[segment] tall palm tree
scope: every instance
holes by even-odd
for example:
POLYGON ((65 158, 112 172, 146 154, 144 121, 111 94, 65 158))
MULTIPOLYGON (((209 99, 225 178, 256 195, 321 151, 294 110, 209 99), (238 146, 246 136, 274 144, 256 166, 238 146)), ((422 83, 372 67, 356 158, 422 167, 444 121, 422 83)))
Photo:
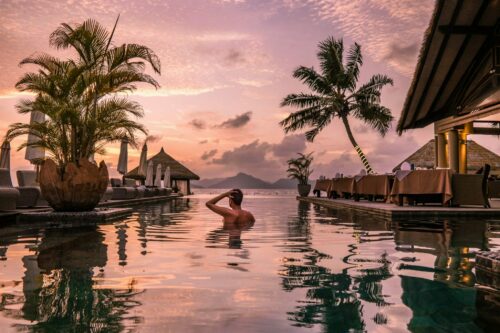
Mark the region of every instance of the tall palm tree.
POLYGON ((79 159, 91 157, 95 153, 104 153, 106 143, 120 140, 126 137, 133 144, 137 143, 136 131, 146 133, 146 129, 132 118, 142 117, 143 113, 142 107, 138 103, 128 100, 122 93, 135 91, 137 83, 146 83, 158 88, 159 84, 153 77, 145 73, 146 64, 150 65, 155 73, 160 74, 160 61, 153 51, 146 46, 135 44, 113 45, 113 36, 118 22, 118 18, 111 33, 94 20, 90 19, 74 26, 64 23, 52 33, 49 40, 51 45, 57 49, 72 49, 77 55, 75 59, 62 60, 47 54, 39 54, 22 60, 21 65, 29 64, 39 66, 39 71, 26 73, 16 84, 17 90, 35 93, 37 97, 22 100, 17 106, 19 113, 40 112, 46 116, 46 121, 39 123, 16 123, 11 125, 6 135, 7 140, 31 133, 37 135, 40 140, 34 143, 24 143, 19 149, 29 145, 40 146, 48 152, 50 158, 54 159, 61 169, 70 162, 78 163, 79 159))
POLYGON ((359 70, 363 63, 360 44, 355 43, 349 50, 344 64, 344 48, 342 39, 336 40, 331 37, 319 43, 319 50, 317 54, 320 64, 321 73, 317 72, 314 68, 301 66, 294 71, 293 76, 299 79, 311 89, 311 93, 290 94, 283 99, 281 106, 291 106, 301 109, 292 113, 279 123, 287 133, 306 128, 311 128, 305 133, 307 140, 312 142, 319 133, 337 117, 342 121, 350 141, 358 154, 368 173, 373 173, 371 166, 355 139, 349 124, 349 118, 354 117, 361 120, 384 136, 390 127, 393 117, 389 109, 380 104, 381 89, 388 84, 393 84, 392 79, 385 75, 376 74, 365 84, 358 87, 359 70))

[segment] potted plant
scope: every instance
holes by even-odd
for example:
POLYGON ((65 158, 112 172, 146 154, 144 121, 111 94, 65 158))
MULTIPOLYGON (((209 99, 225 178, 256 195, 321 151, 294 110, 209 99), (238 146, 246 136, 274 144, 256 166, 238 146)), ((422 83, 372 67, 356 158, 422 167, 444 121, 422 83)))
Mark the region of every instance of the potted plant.
POLYGON ((298 180, 298 192, 301 197, 305 197, 309 195, 311 189, 311 185, 309 183, 309 177, 313 170, 310 170, 310 166, 313 160, 312 153, 306 154, 298 153, 299 157, 294 159, 290 159, 287 161, 288 165, 287 173, 289 178, 298 180))
POLYGON ((136 84, 142 82, 158 87, 157 81, 145 72, 145 65, 150 64, 156 74, 160 74, 160 61, 150 48, 136 44, 124 44, 115 46, 112 42, 118 19, 110 33, 95 20, 90 19, 78 25, 63 24, 50 35, 50 45, 58 49, 71 49, 77 56, 72 59, 63 60, 47 54, 38 54, 21 61, 21 65, 28 64, 38 66, 38 71, 27 73, 17 82, 16 87, 19 91, 35 93, 35 98, 22 100, 16 107, 20 113, 40 112, 44 115, 45 120, 39 122, 11 124, 5 138, 9 141, 18 136, 31 134, 37 136, 37 141, 23 144, 19 149, 29 146, 42 147, 48 155, 41 167, 39 179, 43 196, 56 211, 91 211, 98 203, 106 189, 108 182, 108 172, 105 163, 101 161, 99 166, 88 161, 96 154, 105 154, 105 145, 126 138, 134 146, 137 142, 136 132, 146 133, 145 128, 133 119, 143 116, 142 107, 137 103, 129 100, 124 93, 133 92, 136 88, 136 84))

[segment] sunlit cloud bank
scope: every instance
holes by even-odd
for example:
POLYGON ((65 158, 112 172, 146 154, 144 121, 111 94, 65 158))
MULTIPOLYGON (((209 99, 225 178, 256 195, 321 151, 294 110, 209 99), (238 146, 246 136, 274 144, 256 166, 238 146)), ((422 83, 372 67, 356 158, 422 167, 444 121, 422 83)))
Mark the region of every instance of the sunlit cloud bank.
POLYGON ((328 21, 340 28, 344 35, 361 44, 368 55, 378 62, 385 61, 397 71, 407 76, 412 76, 415 67, 417 55, 423 36, 423 32, 428 25, 430 16, 434 6, 434 1, 430 0, 415 1, 409 0, 394 1, 390 0, 286 0, 285 3, 293 9, 298 9, 309 6, 313 8, 312 15, 319 19, 328 21))
MULTIPOLYGON (((428 24, 434 1, 344 0, 306 0, 232 1, 228 0, 126 1, 119 0, 103 1, 92 0, 59 2, 46 0, 20 2, 12 0, 2 0, 0 4, 0 113, 0 137, 4 135, 10 123, 29 120, 29 115, 18 115, 15 110, 16 101, 30 94, 17 92, 13 86, 22 74, 35 68, 18 66, 20 60, 37 52, 46 52, 63 57, 72 55, 49 48, 48 36, 62 22, 78 23, 91 16, 110 29, 120 13, 115 43, 132 42, 146 45, 154 50, 162 62, 162 76, 153 75, 162 86, 157 90, 141 85, 129 97, 144 106, 145 116, 142 121, 151 134, 162 138, 148 144, 150 157, 164 147, 167 152, 204 178, 231 176, 242 171, 271 181, 285 176, 286 160, 300 152, 315 152, 314 176, 357 173, 363 167, 347 138, 341 124, 335 121, 316 138, 314 143, 307 143, 299 132, 286 136, 278 124, 292 109, 279 107, 281 99, 289 93, 308 90, 290 74, 299 65, 318 67, 316 53, 318 42, 329 36, 344 38, 347 45, 355 41, 361 44, 365 63, 362 69, 362 82, 374 73, 383 73, 395 78, 395 85, 383 90, 382 101, 398 116, 407 91, 424 31, 428 24)), ((386 172, 433 136, 432 128, 409 132, 400 138, 392 131, 384 139, 357 120, 351 124, 357 139, 376 171, 386 172)), ((22 139, 13 141, 13 169, 28 168, 23 152, 14 152, 22 139)), ((117 163, 119 143, 109 144, 108 154, 102 158, 114 167, 117 163)), ((482 138, 477 141, 495 151, 500 151, 497 138, 482 138)), ((129 168, 136 166, 140 150, 130 149, 129 168)))

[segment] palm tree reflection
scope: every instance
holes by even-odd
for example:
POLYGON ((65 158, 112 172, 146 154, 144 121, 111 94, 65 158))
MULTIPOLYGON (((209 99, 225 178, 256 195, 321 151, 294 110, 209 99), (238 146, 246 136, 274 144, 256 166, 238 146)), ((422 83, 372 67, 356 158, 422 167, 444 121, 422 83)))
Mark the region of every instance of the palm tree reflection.
MULTIPOLYGON (((401 259, 402 263, 397 266, 403 291, 402 302, 412 310, 413 316, 410 320, 408 328, 415 332, 439 331, 448 328, 454 331, 481 331, 477 326, 488 327, 491 316, 480 316, 476 310, 481 307, 492 307, 492 303, 485 305, 487 297, 478 301, 476 290, 468 287, 474 285, 473 261, 475 249, 488 250, 488 221, 441 220, 437 221, 385 221, 343 209, 330 210, 299 202, 296 216, 288 220, 288 234, 282 268, 280 272, 282 288, 286 291, 305 290, 305 299, 300 299, 294 310, 286 313, 293 326, 311 327, 320 324, 324 332, 364 331, 368 326, 362 309, 371 303, 378 308, 392 305, 382 291, 383 281, 393 276, 390 259, 385 251, 361 247, 373 242, 394 242, 397 253, 409 253, 401 259), (345 229, 347 233, 352 233, 353 241, 347 244, 348 254, 341 258, 346 267, 335 273, 326 265, 331 256, 314 248, 311 233, 312 222, 316 224, 331 224, 345 229), (434 256, 434 263, 427 267, 423 259, 430 255, 434 256), (427 274, 431 279, 410 276, 415 271, 420 275, 427 274)), ((376 325, 386 325, 390 320, 381 310, 371 318, 376 325)))
POLYGON ((99 289, 94 287, 94 269, 105 266, 107 262, 107 245, 103 244, 104 236, 94 228, 84 228, 80 229, 47 229, 38 247, 38 258, 27 258, 25 265, 26 269, 23 289, 25 300, 21 310, 23 318, 37 323, 24 329, 45 332, 74 331, 115 332, 123 330, 126 323, 135 322, 141 322, 140 318, 128 316, 129 310, 141 304, 133 299, 138 292, 132 283, 126 290, 99 289))
MULTIPOLYGON (((283 268, 280 273, 282 280, 282 288, 287 291, 292 291, 299 288, 306 288, 306 300, 301 300, 295 310, 287 313, 294 326, 305 327, 311 327, 316 324, 322 325, 325 332, 340 332, 364 330, 366 326, 363 317, 361 300, 383 306, 387 304, 382 293, 382 281, 392 276, 389 267, 390 262, 386 259, 384 254, 378 260, 366 259, 380 265, 378 267, 361 270, 355 275, 346 268, 339 273, 334 273, 328 268, 322 265, 322 260, 331 259, 330 255, 312 248, 310 222, 313 217, 319 223, 337 223, 356 222, 356 217, 344 209, 335 213, 339 220, 331 220, 332 212, 314 207, 314 216, 311 216, 311 208, 310 204, 299 202, 297 216, 289 219, 288 229, 289 233, 285 251, 289 253, 283 260, 283 268), (346 213, 350 216, 342 216, 346 213), (301 257, 297 258, 297 252, 301 257)), ((356 246, 355 244, 351 246, 351 254, 344 258, 345 262, 349 261, 356 246)), ((382 231, 387 227, 382 223, 382 231)), ((383 319, 378 321, 383 324, 383 319)))

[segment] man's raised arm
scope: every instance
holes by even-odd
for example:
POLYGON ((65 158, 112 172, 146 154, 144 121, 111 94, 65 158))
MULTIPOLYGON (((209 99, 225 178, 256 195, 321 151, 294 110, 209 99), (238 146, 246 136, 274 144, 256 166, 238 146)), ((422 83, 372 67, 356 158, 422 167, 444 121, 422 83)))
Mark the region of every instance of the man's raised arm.
POLYGON ((213 198, 206 202, 206 206, 211 210, 216 213, 222 216, 228 216, 232 215, 232 213, 230 209, 216 205, 220 200, 231 195, 231 191, 229 191, 221 194, 213 198))

